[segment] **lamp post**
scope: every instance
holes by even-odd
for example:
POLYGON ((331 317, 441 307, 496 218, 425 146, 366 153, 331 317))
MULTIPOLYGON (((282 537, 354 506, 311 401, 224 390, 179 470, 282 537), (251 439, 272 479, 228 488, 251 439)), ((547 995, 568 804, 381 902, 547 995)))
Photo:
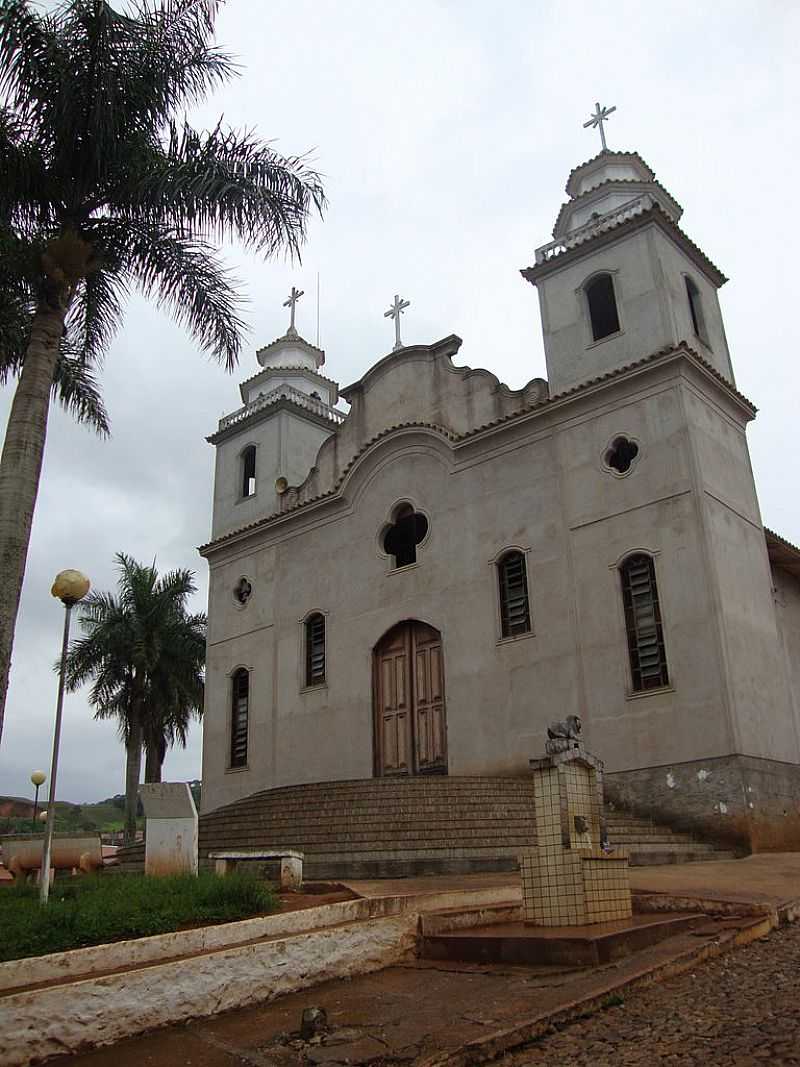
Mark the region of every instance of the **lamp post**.
POLYGON ((30 780, 35 787, 35 794, 32 823, 34 832, 36 831, 36 824, 38 808, 38 799, 39 789, 46 779, 46 775, 42 770, 37 770, 31 773, 30 780))
POLYGON ((42 864, 40 874, 40 904, 45 905, 48 901, 50 881, 50 865, 55 814, 56 781, 65 683, 65 663, 68 649, 70 621, 72 608, 89 592, 90 580, 78 570, 65 570, 58 574, 51 589, 51 594, 62 601, 65 607, 65 613, 54 734, 47 816, 43 846, 42 864))

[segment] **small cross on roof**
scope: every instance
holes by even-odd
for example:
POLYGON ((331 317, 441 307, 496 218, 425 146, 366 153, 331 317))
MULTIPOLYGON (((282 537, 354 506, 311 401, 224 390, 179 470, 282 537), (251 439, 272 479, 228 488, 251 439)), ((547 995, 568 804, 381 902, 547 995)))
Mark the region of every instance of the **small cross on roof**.
POLYGON ((283 304, 284 307, 290 307, 290 326, 287 332, 291 334, 295 332, 295 312, 297 301, 304 295, 304 291, 297 290, 293 285, 288 299, 283 304))
POLYGON ((384 314, 384 317, 388 317, 394 319, 395 323, 396 337, 396 341, 392 351, 397 351, 403 347, 400 336, 400 315, 410 305, 410 301, 401 298, 396 293, 393 304, 384 314))
POLYGON ((601 108, 598 101, 595 106, 595 111, 591 116, 589 120, 583 124, 583 128, 594 127, 599 128, 601 138, 602 150, 606 151, 607 147, 604 130, 603 123, 608 120, 608 116, 616 110, 616 106, 601 108))

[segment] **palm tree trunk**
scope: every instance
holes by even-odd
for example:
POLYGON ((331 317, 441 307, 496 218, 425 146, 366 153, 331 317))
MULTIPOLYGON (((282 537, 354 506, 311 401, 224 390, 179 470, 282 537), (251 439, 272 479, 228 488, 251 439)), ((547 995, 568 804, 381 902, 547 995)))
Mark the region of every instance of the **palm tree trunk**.
POLYGON ((146 756, 145 763, 145 783, 159 783, 162 779, 162 765, 164 756, 161 747, 156 743, 151 742, 146 745, 145 752, 146 756))
POLYGON ((28 348, 10 412, 0 463, 0 573, 3 579, 0 583, 0 735, 1 739, 15 627, 25 570, 33 516, 38 490, 46 438, 51 388, 65 322, 66 308, 41 302, 34 315, 28 348))
POLYGON ((142 732, 141 725, 137 723, 132 723, 130 728, 126 745, 126 772, 124 844, 132 844, 136 838, 136 821, 138 802, 138 795, 141 772, 142 750, 142 732))

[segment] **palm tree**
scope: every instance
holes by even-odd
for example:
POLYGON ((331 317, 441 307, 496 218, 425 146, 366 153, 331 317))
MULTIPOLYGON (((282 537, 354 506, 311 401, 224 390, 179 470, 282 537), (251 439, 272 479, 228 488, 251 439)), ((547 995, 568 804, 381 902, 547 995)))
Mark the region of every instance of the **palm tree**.
POLYGON ((0 461, 0 695, 0 737, 14 634, 45 444, 51 389, 72 370, 73 398, 78 397, 77 374, 89 377, 121 322, 125 295, 133 285, 173 313, 201 347, 232 369, 238 357, 242 324, 234 281, 211 244, 231 237, 269 256, 280 250, 299 253, 310 212, 325 205, 319 177, 301 157, 284 158, 252 134, 218 126, 207 132, 196 131, 182 117, 184 110, 234 75, 232 59, 212 44, 213 15, 221 0, 129 0, 127 13, 117 11, 105 0, 66 0, 53 12, 36 11, 30 0, 0 0, 0 249, 5 273, 17 281, 6 299, 0 300, 0 366, 19 374, 0 461))
POLYGON ((161 636, 161 653, 150 681, 148 707, 144 726, 145 782, 161 782, 161 770, 168 747, 177 743, 186 748, 188 729, 193 716, 199 717, 203 710, 206 619, 205 614, 187 615, 182 608, 169 619, 168 628, 161 636))
POLYGON ((126 753, 125 792, 125 842, 135 838, 137 801, 143 744, 152 755, 152 780, 160 780, 160 768, 168 744, 177 739, 185 744, 187 727, 192 716, 202 712, 206 615, 190 615, 185 602, 197 590, 190 570, 176 570, 159 577, 155 564, 146 567, 120 552, 115 558, 119 570, 118 595, 94 591, 81 603, 79 621, 84 634, 71 643, 66 662, 66 685, 71 692, 92 679, 89 700, 98 719, 116 718, 126 753))

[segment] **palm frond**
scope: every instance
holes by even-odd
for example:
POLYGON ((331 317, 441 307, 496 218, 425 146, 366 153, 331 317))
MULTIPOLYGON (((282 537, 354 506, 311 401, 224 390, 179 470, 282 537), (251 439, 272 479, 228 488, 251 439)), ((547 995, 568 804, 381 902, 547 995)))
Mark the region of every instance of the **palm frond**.
POLYGON ((122 552, 114 557, 119 574, 116 594, 94 591, 81 604, 79 618, 82 634, 72 642, 67 656, 65 680, 70 691, 91 681, 89 700, 97 718, 116 718, 121 738, 126 742, 135 731, 140 731, 148 747, 162 755, 169 743, 185 744, 191 719, 200 716, 203 707, 206 622, 204 614, 190 615, 186 610, 186 601, 196 589, 193 572, 178 568, 159 577, 155 563, 145 566, 122 552))
POLYGON ((94 364, 101 363, 122 322, 125 299, 127 295, 127 277, 120 272, 118 264, 104 264, 89 274, 78 288, 67 321, 67 335, 71 343, 78 351, 83 359, 94 364))
POLYGON ((170 124, 168 144, 162 153, 154 153, 137 173, 133 172, 129 192, 132 212, 161 225, 185 227, 189 233, 222 240, 233 238, 269 256, 282 248, 297 256, 306 235, 307 218, 312 210, 321 213, 326 203, 319 174, 301 157, 285 157, 248 131, 238 131, 218 125, 212 132, 200 133, 185 122, 181 127, 170 124))
POLYGON ((180 235, 166 227, 133 220, 108 220, 96 222, 93 229, 98 247, 124 257, 127 273, 135 279, 145 296, 152 297, 192 334, 200 347, 232 369, 238 358, 244 324, 239 314, 241 301, 236 292, 232 275, 209 245, 180 235))
POLYGON ((30 117, 33 101, 52 92, 54 87, 54 76, 61 66, 55 20, 51 15, 37 13, 26 0, 3 0, 0 10, 0 89, 14 110, 22 117, 30 117))
POLYGON ((111 434, 108 414, 104 405, 96 378, 89 365, 82 355, 71 356, 62 348, 55 368, 52 389, 63 408, 67 411, 80 423, 90 425, 101 437, 107 437, 111 434))

